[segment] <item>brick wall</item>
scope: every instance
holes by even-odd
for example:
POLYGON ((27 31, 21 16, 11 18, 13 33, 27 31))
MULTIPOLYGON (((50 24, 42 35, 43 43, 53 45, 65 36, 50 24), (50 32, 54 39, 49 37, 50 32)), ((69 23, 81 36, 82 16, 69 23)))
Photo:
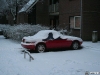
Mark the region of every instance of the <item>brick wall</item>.
MULTIPOLYGON (((59 17, 59 24, 64 28, 66 26, 67 26, 67 30, 69 30, 69 24, 70 26, 69 21, 69 17, 72 16, 80 16, 81 11, 80 13, 80 7, 81 5, 80 0, 59 0, 59 11, 60 9, 59 14, 60 12, 59 17)), ((80 36, 80 30, 74 30, 73 28, 73 33, 72 34, 76 36, 80 36)))
POLYGON ((85 40, 92 40, 92 32, 94 31, 98 31, 99 41, 100 39, 100 0, 83 0, 83 5, 82 3, 83 7, 83 8, 82 12, 83 10, 82 14, 83 12, 82 17, 82 38, 85 40))
POLYGON ((48 5, 49 7, 48 0, 44 0, 39 2, 36 4, 36 23, 39 24, 45 25, 49 25, 49 12, 47 11, 49 11, 48 7, 49 9, 48 5))

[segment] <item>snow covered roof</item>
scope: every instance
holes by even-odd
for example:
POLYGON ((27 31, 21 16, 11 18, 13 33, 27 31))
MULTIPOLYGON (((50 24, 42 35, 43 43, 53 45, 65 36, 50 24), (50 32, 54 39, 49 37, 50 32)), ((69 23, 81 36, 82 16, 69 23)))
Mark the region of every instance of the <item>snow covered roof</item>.
POLYGON ((19 13, 23 12, 27 12, 40 0, 29 0, 29 2, 23 6, 23 7, 20 11, 19 9, 19 13))

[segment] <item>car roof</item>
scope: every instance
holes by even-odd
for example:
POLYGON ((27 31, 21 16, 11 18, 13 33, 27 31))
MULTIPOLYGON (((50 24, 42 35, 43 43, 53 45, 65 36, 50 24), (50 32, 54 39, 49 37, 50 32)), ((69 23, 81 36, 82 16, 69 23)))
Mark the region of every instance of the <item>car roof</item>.
POLYGON ((46 38, 50 32, 51 33, 52 33, 54 38, 60 37, 59 36, 59 32, 58 32, 54 30, 42 30, 40 31, 33 36, 33 37, 37 37, 41 38, 45 37, 46 38))

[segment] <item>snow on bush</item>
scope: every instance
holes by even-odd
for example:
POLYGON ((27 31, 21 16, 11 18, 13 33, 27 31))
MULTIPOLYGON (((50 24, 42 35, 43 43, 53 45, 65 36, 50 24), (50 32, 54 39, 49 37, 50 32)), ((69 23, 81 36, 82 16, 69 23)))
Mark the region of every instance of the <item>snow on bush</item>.
POLYGON ((4 36, 7 37, 7 33, 6 35, 5 31, 9 30, 10 26, 11 25, 0 24, 0 31, 3 31, 4 36))
POLYGON ((0 30, 5 30, 9 28, 10 26, 11 25, 0 24, 0 30))
POLYGON ((38 25, 22 24, 18 24, 20 25, 9 26, 11 25, 0 25, 0 29, 3 30, 4 35, 6 38, 10 38, 16 40, 20 40, 25 36, 29 36, 33 35, 39 31, 42 30, 49 29, 49 27, 38 25))

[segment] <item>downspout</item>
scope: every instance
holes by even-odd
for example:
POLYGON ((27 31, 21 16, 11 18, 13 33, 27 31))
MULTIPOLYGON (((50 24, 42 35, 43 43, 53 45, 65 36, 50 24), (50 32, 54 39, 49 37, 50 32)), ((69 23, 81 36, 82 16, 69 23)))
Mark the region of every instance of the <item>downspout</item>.
POLYGON ((80 11, 81 18, 81 22, 80 25, 81 23, 80 28, 80 36, 82 39, 82 24, 83 26, 82 22, 83 24, 82 19, 83 18, 82 13, 83 9, 82 8, 82 0, 81 0, 81 4, 80 11))

